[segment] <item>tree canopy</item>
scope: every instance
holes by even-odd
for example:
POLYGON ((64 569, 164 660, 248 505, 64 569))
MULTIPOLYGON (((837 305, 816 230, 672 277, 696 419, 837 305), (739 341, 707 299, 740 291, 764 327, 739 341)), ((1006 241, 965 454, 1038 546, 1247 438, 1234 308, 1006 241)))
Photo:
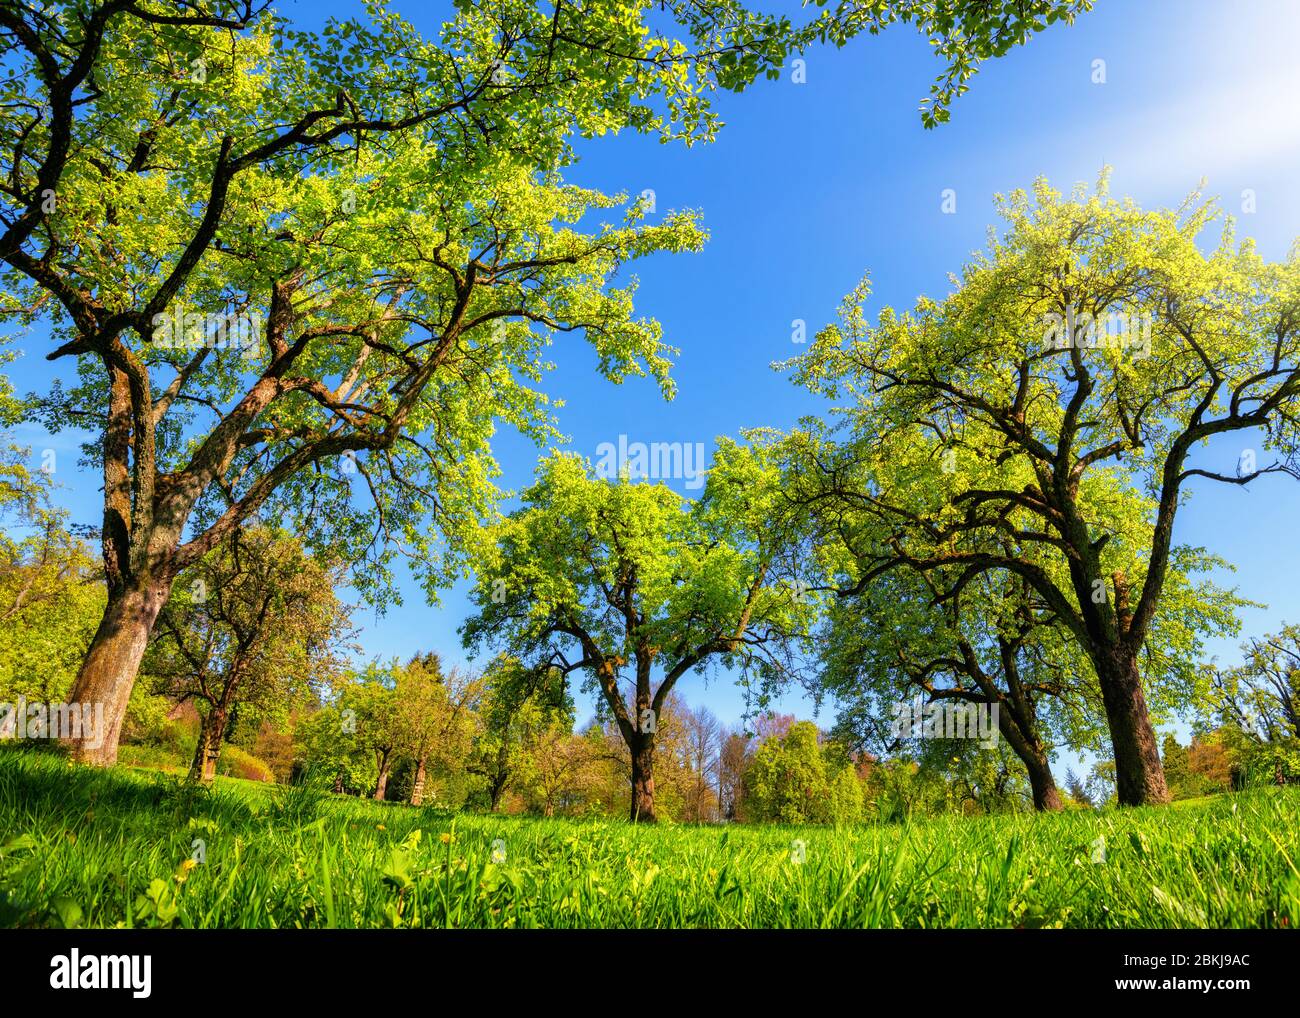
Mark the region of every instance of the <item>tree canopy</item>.
POLYGON ((1121 803, 1133 804, 1167 799, 1139 665, 1162 609, 1183 623, 1183 642, 1196 630, 1196 603, 1180 603, 1178 574, 1202 552, 1173 544, 1174 521, 1192 480, 1207 479, 1245 484, 1267 472, 1295 472, 1295 408, 1300 376, 1300 255, 1269 264, 1223 220, 1219 241, 1204 253, 1198 235, 1222 216, 1214 203, 1194 195, 1178 209, 1147 211, 1107 196, 1104 177, 1099 191, 1063 197, 1043 183, 998 201, 1008 229, 964 269, 953 293, 941 301, 924 298, 907 314, 885 308, 873 325, 866 316, 866 283, 845 299, 840 322, 822 331, 808 354, 792 363, 796 381, 838 402, 851 477, 839 460, 812 460, 819 482, 877 521, 869 543, 856 548, 858 590, 899 567, 947 578, 940 598, 949 600, 985 574, 1020 579, 1058 620, 1094 666, 1111 734, 1121 803), (1235 432, 1260 440, 1273 462, 1249 460, 1239 470, 1193 465, 1192 452, 1209 438, 1235 432))
POLYGON ((177 8, 144 0, 11 5, 0 11, 0 35, 12 72, 1 84, 0 256, 13 297, 3 308, 8 321, 51 324, 51 359, 75 358, 79 382, 44 393, 38 411, 48 428, 91 427, 103 472, 102 550, 109 599, 71 697, 106 704, 108 732, 101 748, 77 745, 82 758, 111 763, 131 686, 154 622, 175 578, 258 512, 294 518, 300 531, 368 563, 358 580, 382 603, 393 556, 409 556, 432 593, 451 578, 497 497, 489 438, 500 419, 545 442, 555 428, 539 384, 546 345, 558 333, 583 332, 610 380, 648 373, 667 391, 668 350, 657 324, 632 312, 635 281, 613 286, 615 270, 652 252, 695 250, 703 238, 694 214, 677 211, 650 225, 638 204, 565 185, 558 174, 573 158, 573 141, 627 129, 691 143, 714 136, 713 91, 741 89, 803 47, 909 22, 931 37, 946 64, 924 118, 940 121, 980 61, 1087 7, 1083 0, 1005 0, 993 5, 843 2, 798 26, 729 1, 613 4, 460 3, 432 40, 378 2, 360 19, 331 19, 320 32, 304 32, 253 0, 210 0, 177 8))
POLYGON ((665 485, 596 478, 586 461, 557 453, 541 462, 537 482, 522 495, 523 506, 490 532, 473 597, 477 611, 462 628, 467 646, 496 646, 534 667, 551 666, 566 676, 578 672, 600 698, 633 754, 633 811, 653 820, 653 755, 657 717, 677 681, 686 673, 716 661, 765 682, 793 676, 811 624, 813 604, 793 586, 781 529, 769 527, 771 486, 779 475, 762 448, 721 441, 702 498, 690 503, 665 485), (623 679, 631 681, 631 698, 624 696, 623 679))

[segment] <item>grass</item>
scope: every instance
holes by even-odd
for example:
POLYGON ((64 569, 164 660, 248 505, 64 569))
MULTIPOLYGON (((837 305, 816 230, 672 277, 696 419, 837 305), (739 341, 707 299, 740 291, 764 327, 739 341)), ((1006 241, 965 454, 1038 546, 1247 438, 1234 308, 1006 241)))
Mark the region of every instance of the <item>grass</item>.
POLYGON ((0 924, 8 926, 371 927, 1296 927, 1300 922, 1300 792, 1270 789, 1220 797, 1179 808, 968 819, 952 818, 849 828, 630 826, 622 822, 456 815, 336 797, 316 786, 276 787, 228 779, 205 791, 165 775, 84 769, 42 752, 0 751, 0 924))

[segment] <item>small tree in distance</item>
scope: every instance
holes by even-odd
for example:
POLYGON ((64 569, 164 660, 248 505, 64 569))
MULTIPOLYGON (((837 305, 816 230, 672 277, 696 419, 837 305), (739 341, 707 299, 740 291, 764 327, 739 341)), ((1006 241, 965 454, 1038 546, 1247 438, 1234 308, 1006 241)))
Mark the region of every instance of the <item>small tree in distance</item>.
POLYGON ((631 754, 632 821, 654 821, 654 768, 657 718, 679 678, 715 660, 769 683, 792 676, 799 650, 808 637, 813 605, 790 581, 781 529, 771 526, 770 500, 777 473, 762 449, 725 441, 719 446, 702 499, 690 504, 663 484, 599 480, 579 458, 556 454, 542 461, 536 483, 523 494, 523 507, 493 531, 473 595, 476 611, 461 628, 467 646, 496 646, 533 667, 549 666, 565 676, 578 672, 598 694, 631 754), (626 674, 631 692, 626 699, 621 685, 626 674))
POLYGON ((338 654, 350 632, 349 610, 334 594, 342 573, 324 566, 306 552, 298 541, 269 527, 240 529, 187 572, 160 614, 157 633, 146 659, 146 669, 158 682, 158 691, 179 702, 192 701, 199 707, 200 729, 190 773, 192 778, 211 783, 233 713, 238 708, 246 723, 261 718, 283 718, 293 704, 304 701, 313 687, 324 687, 343 665, 338 654))

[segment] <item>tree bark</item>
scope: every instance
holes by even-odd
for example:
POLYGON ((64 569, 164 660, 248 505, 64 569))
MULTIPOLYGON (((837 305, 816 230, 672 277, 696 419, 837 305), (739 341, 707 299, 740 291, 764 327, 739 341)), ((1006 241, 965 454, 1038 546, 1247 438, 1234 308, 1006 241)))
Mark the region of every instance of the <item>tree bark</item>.
POLYGON ((502 775, 491 782, 490 789, 490 812, 494 813, 498 811, 502 799, 507 785, 506 775, 502 775))
POLYGON ((210 784, 214 781, 216 766, 220 755, 221 747, 228 721, 228 714, 225 709, 213 706, 202 719, 196 751, 189 773, 191 779, 198 780, 205 784, 210 784))
POLYGON ((1055 781, 1045 754, 1040 753, 1036 755, 1031 754, 1028 759, 1023 759, 1029 778, 1035 811, 1060 811, 1063 806, 1055 781))
POLYGON ((1171 797, 1167 787, 1154 730, 1151 725, 1136 658, 1122 651, 1114 651, 1100 656, 1095 662, 1113 746, 1118 800, 1120 805, 1135 806, 1169 803, 1171 797))
POLYGON ((121 728, 138 668, 147 648, 154 624, 170 593, 171 583, 169 579, 142 584, 111 593, 99 626, 90 644, 68 698, 69 704, 79 704, 93 717, 95 704, 103 704, 103 731, 83 732, 80 738, 68 739, 74 760, 102 767, 116 763, 121 728))
POLYGON ((411 805, 416 806, 422 805, 426 777, 427 757, 422 756, 418 760, 416 774, 412 788, 410 800, 411 805))
MULTIPOLYGON (((1034 808, 1038 811, 1060 811, 1063 806, 1050 766, 1047 754, 1037 733, 1035 722, 1025 719, 1015 703, 1004 700, 999 703, 998 721, 1000 731, 1025 768, 1030 784, 1034 808)), ((1032 716, 1032 705, 1025 704, 1025 712, 1032 716)))
POLYGON ((384 753, 380 763, 376 789, 372 798, 377 801, 384 801, 389 777, 390 765, 390 754, 384 753))
POLYGON ((632 766, 630 819, 635 823, 656 823, 654 797, 653 760, 653 733, 637 733, 631 748, 632 766))

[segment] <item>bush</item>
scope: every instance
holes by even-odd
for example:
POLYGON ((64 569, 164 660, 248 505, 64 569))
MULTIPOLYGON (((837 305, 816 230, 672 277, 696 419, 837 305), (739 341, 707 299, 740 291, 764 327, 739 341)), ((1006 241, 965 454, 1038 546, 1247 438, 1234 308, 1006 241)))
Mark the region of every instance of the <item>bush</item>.
POLYGON ((796 722, 781 739, 769 739, 760 746, 744 776, 746 820, 788 823, 853 823, 861 819, 863 811, 863 788, 851 766, 840 760, 833 747, 821 747, 816 726, 811 722, 796 722))
POLYGON ((286 783, 290 781, 294 767, 294 745, 292 735, 277 731, 270 723, 264 722, 260 727, 255 739, 249 748, 255 757, 265 762, 272 771, 277 782, 286 783))
POLYGON ((124 720, 121 739, 123 743, 148 746, 174 745, 177 726, 168 716, 174 705, 164 697, 148 693, 149 681, 143 678, 133 686, 124 720))
POLYGON ((167 771, 187 771, 191 759, 169 747, 154 745, 134 745, 124 744, 119 746, 118 763, 123 766, 144 768, 167 771))
POLYGON ((275 778, 272 768, 263 761, 237 746, 228 744, 223 746, 217 765, 217 773, 221 775, 255 781, 274 782, 275 778))
POLYGON ((853 769, 848 767, 840 769, 830 783, 829 810, 829 821, 837 825, 853 824, 862 820, 864 811, 864 788, 853 769))

